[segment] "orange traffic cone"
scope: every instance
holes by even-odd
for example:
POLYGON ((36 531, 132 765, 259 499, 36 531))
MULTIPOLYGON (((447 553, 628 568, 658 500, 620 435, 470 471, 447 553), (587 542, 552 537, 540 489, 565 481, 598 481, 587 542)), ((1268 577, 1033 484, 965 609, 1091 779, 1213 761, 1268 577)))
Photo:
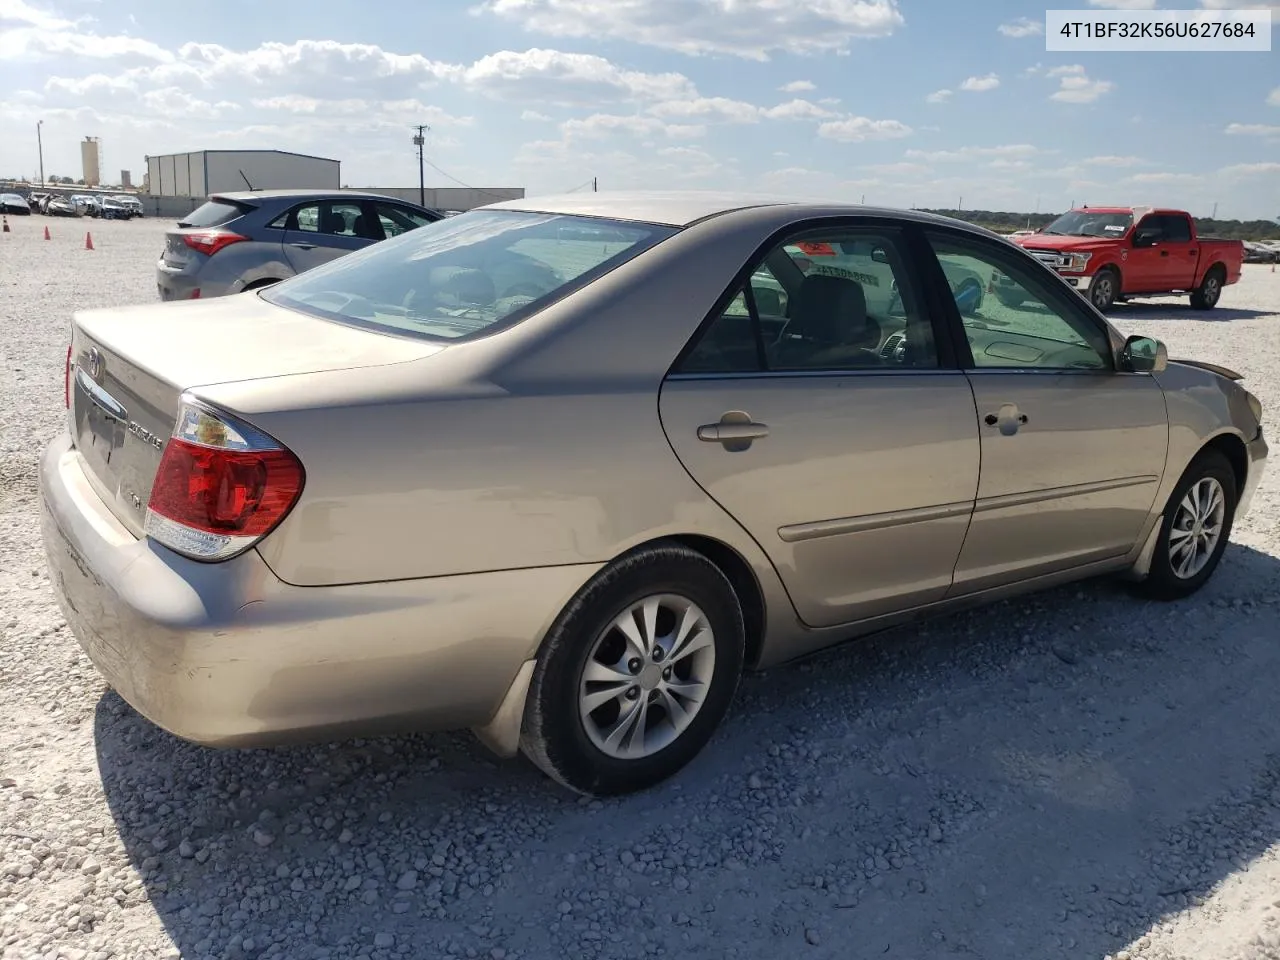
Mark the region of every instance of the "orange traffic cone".
POLYGON ((46 241, 51 239, 50 232, 47 224, 44 229, 44 238, 46 241))
POLYGON ((85 249, 91 251, 95 249, 93 243, 90 232, 86 232, 85 249))

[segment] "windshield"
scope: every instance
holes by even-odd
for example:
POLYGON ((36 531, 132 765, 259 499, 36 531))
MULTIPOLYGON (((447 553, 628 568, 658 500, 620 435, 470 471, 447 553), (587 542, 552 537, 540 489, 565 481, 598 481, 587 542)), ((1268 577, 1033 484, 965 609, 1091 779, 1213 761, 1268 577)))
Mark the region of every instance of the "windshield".
POLYGON ((1110 237, 1119 237, 1125 234, 1133 223, 1132 213, 1097 213, 1086 210, 1074 210, 1064 214, 1045 227, 1042 232, 1048 234, 1075 236, 1110 237))
POLYGON ((674 227, 552 214, 477 210, 433 223, 343 257, 272 287, 262 296, 271 302, 321 317, 385 333, 424 338, 456 339, 481 332, 495 324, 516 322, 589 283, 676 232, 674 227))

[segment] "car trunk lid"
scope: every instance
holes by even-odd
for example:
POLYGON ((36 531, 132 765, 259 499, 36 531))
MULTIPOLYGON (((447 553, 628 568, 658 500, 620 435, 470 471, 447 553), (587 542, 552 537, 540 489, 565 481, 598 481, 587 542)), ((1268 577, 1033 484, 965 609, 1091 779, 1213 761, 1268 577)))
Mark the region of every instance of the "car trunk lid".
POLYGON ((408 362, 442 350, 435 344, 383 335, 322 320, 269 304, 251 293, 211 300, 81 312, 73 318, 68 418, 72 436, 91 482, 119 520, 138 536, 141 532, 154 476, 175 421, 183 391, 199 386, 408 362))

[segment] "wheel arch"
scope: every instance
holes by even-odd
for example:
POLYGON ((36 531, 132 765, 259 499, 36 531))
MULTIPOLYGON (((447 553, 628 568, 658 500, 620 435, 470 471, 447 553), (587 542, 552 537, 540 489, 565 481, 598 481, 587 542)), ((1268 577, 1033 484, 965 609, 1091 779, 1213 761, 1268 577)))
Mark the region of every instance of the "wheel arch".
POLYGON ((1223 432, 1209 439, 1196 454, 1197 458, 1207 451, 1216 450, 1224 455, 1231 467, 1235 481, 1237 503, 1244 489, 1248 477, 1249 459, 1247 447, 1243 439, 1235 433, 1223 432))

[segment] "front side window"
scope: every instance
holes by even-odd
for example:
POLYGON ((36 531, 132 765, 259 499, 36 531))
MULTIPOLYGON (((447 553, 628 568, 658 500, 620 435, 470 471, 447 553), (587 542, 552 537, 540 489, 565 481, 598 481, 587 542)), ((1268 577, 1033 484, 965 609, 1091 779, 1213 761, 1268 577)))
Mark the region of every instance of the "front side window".
POLYGON ((895 234, 847 231, 806 237, 775 248, 686 351, 675 372, 693 374, 810 371, 848 371, 938 367, 932 324, 918 304, 903 248, 895 234))
POLYGON ((395 237, 405 232, 430 224, 433 220, 413 210, 397 205, 382 203, 378 203, 376 207, 379 220, 387 238, 395 237))
POLYGON ((927 232, 927 237, 952 290, 969 277, 977 278, 982 296, 967 309, 957 300, 975 368, 1019 368, 1104 370, 1114 369, 1107 332, 1090 319, 1078 295, 1051 276, 1044 276, 1039 266, 1023 253, 964 236, 927 232))
POLYGON ((675 227, 555 214, 478 210, 438 221, 329 263, 272 287, 263 297, 277 304, 336 321, 380 332, 432 339, 455 339, 482 332, 493 325, 515 322, 594 280, 676 232, 675 227))

